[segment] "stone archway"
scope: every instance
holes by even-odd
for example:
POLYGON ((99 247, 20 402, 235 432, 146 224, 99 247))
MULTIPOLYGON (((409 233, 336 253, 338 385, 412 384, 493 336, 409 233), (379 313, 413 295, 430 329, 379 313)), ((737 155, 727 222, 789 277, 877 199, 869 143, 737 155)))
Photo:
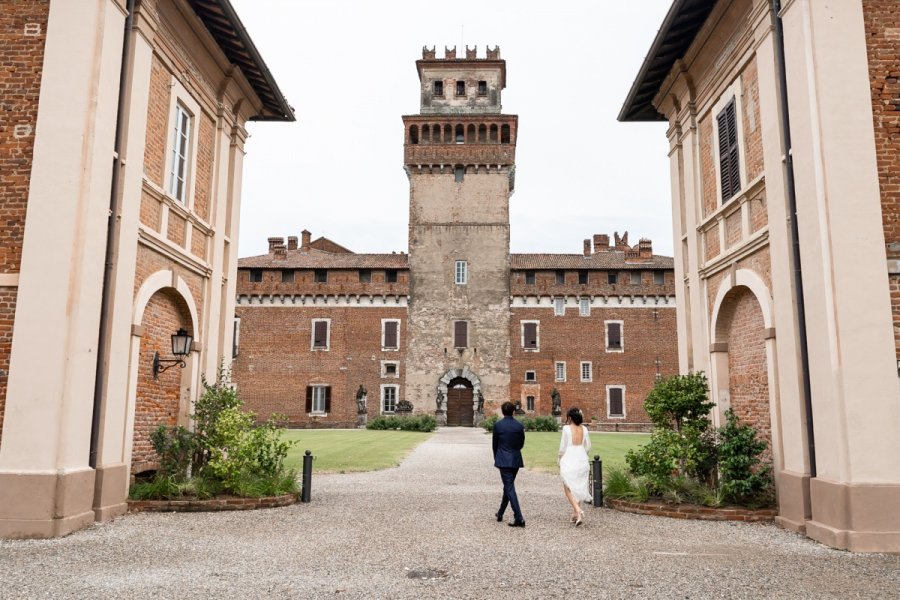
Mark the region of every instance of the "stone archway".
MULTIPOLYGON (((440 379, 438 385, 438 398, 442 399, 442 406, 438 409, 438 413, 445 412, 447 421, 446 425, 450 425, 450 394, 454 393, 454 403, 468 402, 470 406, 458 408, 461 419, 464 414, 467 421, 456 423, 458 425, 469 426, 478 425, 480 421, 479 400, 481 396, 481 382, 477 375, 466 367, 459 369, 449 369, 440 379), (467 416, 471 414, 471 419, 467 416)), ((458 410, 454 406, 454 411, 458 410)))
POLYGON ((469 427, 474 425, 474 408, 473 404, 474 396, 472 384, 465 378, 459 377, 450 381, 448 385, 447 400, 447 426, 467 426, 469 427))

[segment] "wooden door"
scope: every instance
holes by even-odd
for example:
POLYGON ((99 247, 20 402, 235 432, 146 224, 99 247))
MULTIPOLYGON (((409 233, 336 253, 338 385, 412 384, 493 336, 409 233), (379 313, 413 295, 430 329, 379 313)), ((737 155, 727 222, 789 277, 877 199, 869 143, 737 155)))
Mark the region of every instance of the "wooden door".
POLYGON ((452 380, 448 386, 447 411, 447 426, 473 426, 474 420, 473 400, 474 396, 472 387, 468 380, 452 380))

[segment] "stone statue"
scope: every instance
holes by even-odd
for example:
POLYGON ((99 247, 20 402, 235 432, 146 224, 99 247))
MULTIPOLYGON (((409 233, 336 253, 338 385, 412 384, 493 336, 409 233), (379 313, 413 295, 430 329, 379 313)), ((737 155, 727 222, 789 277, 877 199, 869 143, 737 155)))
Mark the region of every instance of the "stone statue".
POLYGON ((439 388, 436 398, 436 412, 440 412, 444 410, 443 403, 444 405, 444 396, 443 392, 439 388))
POLYGON ((357 408, 357 414, 366 414, 367 412, 366 404, 367 398, 367 392, 366 388, 361 384, 356 394, 357 408))
POLYGON ((552 407, 552 414, 556 416, 561 415, 561 397, 558 389, 554 387, 551 393, 552 407))
POLYGON ((480 390, 479 391, 477 397, 477 413, 483 413, 484 399, 484 398, 480 390))

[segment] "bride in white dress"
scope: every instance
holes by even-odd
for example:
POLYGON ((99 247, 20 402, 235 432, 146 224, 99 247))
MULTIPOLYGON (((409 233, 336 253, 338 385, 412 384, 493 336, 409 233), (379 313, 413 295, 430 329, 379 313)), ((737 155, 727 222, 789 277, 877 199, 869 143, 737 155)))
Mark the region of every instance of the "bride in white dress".
POLYGON ((589 470, 588 453, 591 449, 591 444, 587 428, 582 425, 583 416, 579 408, 573 407, 567 413, 567 420, 568 424, 563 427, 559 451, 559 459, 560 475, 564 485, 564 492, 573 509, 572 522, 579 527, 584 521, 584 513, 579 506, 579 502, 592 500, 588 480, 589 470))

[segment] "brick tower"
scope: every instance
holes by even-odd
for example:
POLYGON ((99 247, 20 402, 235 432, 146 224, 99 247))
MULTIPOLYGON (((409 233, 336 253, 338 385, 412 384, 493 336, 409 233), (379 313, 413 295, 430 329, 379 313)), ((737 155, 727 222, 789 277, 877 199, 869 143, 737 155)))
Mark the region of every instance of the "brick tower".
POLYGON ((434 50, 424 49, 423 58, 416 63, 421 85, 421 106, 419 115, 404 116, 404 165, 410 181, 409 247, 410 276, 406 399, 412 402, 416 412, 436 412, 439 422, 451 425, 472 425, 509 397, 509 329, 510 317, 509 198, 514 188, 517 115, 501 115, 501 92, 505 85, 505 61, 500 59, 499 48, 488 49, 484 59, 466 47, 466 58, 457 58, 455 49, 445 49, 445 58, 437 59, 434 50))

